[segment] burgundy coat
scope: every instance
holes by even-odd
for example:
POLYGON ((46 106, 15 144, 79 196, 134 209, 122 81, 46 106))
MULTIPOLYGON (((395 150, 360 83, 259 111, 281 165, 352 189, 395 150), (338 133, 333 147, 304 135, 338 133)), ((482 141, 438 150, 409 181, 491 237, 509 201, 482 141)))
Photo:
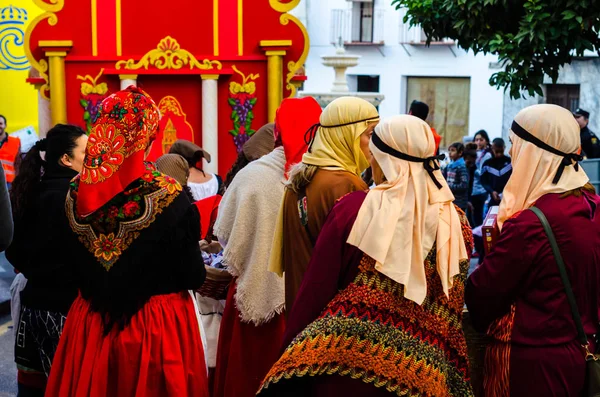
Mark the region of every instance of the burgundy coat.
MULTIPOLYGON (((577 333, 565 292, 551 248, 540 222, 533 212, 526 210, 506 221, 501 234, 493 250, 468 280, 465 299, 475 327, 485 332, 492 322, 510 312, 511 306, 515 304, 515 313, 510 338, 512 346, 510 356, 510 386, 511 396, 526 395, 579 395, 583 386, 584 358, 576 340, 577 333)), ((600 294, 600 215, 597 210, 600 203, 600 197, 586 192, 581 197, 569 196, 561 199, 559 194, 548 194, 539 199, 536 205, 546 215, 558 242, 574 292, 586 333, 591 341, 598 330, 600 294)))

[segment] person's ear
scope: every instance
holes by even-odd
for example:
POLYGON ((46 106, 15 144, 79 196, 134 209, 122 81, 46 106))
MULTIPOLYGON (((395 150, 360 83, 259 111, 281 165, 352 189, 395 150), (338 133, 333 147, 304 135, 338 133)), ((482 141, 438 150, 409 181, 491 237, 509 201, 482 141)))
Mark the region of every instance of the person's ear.
POLYGON ((62 155, 59 161, 60 161, 60 164, 66 167, 71 168, 73 165, 71 161, 71 159, 66 153, 62 155))

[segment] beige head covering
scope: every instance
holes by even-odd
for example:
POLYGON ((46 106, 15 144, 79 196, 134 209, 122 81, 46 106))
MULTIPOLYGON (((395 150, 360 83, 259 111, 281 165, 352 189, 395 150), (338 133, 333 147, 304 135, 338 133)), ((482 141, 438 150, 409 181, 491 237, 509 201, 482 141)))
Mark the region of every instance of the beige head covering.
POLYGON ((274 132, 275 124, 271 123, 265 125, 255 132, 243 146, 243 153, 248 161, 254 161, 273 151, 274 147, 274 132))
MULTIPOLYGON (((512 143, 511 153, 513 170, 512 175, 504 190, 498 217, 498 223, 501 228, 505 221, 517 213, 534 205, 537 200, 546 194, 553 193, 563 193, 583 186, 590 180, 582 168, 571 165, 566 165, 557 183, 553 183, 564 157, 552 153, 539 147, 532 143, 521 138, 511 129, 510 136, 512 143)), ((566 154, 573 154, 580 153, 580 129, 572 114, 567 110, 559 106, 547 104, 529 106, 520 111, 515 118, 515 123, 539 140, 555 149, 566 154)))
MULTIPOLYGON (((424 261, 436 242, 436 267, 446 296, 455 276, 460 273, 459 262, 468 258, 459 217, 453 203, 454 197, 439 170, 432 171, 440 185, 440 189, 426 170, 423 163, 405 161, 383 152, 371 140, 370 149, 388 180, 369 192, 360 210, 347 242, 355 246, 377 261, 376 269, 405 287, 405 297, 419 304, 423 302, 427 293, 427 285, 424 261)), ((435 155, 435 140, 429 125, 415 116, 403 115, 383 120, 376 128, 374 132, 384 144, 397 151, 418 158, 427 158, 435 155)))
POLYGON ((164 174, 170 176, 183 186, 187 185, 188 177, 189 179, 190 169, 187 160, 182 156, 178 154, 164 154, 156 160, 156 166, 159 171, 164 174))
POLYGON ((320 117, 320 126, 316 132, 314 140, 310 149, 303 157, 302 163, 337 170, 344 170, 359 176, 369 166, 369 162, 360 148, 360 137, 370 124, 379 121, 379 116, 377 110, 372 104, 360 98, 352 97, 341 97, 331 102, 324 110, 320 117))

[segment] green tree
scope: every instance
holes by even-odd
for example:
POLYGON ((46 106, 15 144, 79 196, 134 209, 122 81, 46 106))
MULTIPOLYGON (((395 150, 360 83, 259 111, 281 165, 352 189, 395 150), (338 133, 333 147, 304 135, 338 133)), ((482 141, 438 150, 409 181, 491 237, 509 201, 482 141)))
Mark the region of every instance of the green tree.
POLYGON ((545 74, 556 82, 561 65, 570 63, 574 56, 582 56, 585 50, 600 52, 600 0, 391 0, 397 9, 406 8, 407 12, 403 22, 421 26, 426 34, 429 42, 443 38, 451 38, 462 48, 478 52, 497 54, 500 62, 504 65, 504 70, 493 74, 489 81, 491 85, 505 88, 513 98, 520 98, 522 90, 532 94, 544 95, 541 88, 545 74))

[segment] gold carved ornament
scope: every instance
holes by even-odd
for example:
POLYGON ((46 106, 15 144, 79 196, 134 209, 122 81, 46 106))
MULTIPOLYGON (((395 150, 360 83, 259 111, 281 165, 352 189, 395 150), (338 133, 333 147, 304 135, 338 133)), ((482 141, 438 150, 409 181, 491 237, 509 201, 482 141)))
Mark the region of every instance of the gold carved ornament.
POLYGON ((150 65, 160 70, 169 69, 178 70, 188 65, 190 69, 210 70, 216 67, 218 70, 222 69, 222 64, 218 61, 205 59, 201 62, 196 59, 193 54, 186 50, 182 49, 176 39, 168 36, 160 41, 156 49, 151 50, 147 53, 137 62, 133 59, 119 61, 115 64, 116 69, 120 69, 135 70, 143 68, 147 70, 150 65))
POLYGON ((49 68, 46 59, 42 58, 38 61, 33 55, 31 48, 31 35, 36 26, 42 21, 47 19, 48 26, 55 26, 58 22, 58 18, 56 14, 64 8, 65 0, 49 0, 49 2, 45 2, 44 0, 33 0, 34 4, 44 11, 42 14, 37 17, 29 24, 25 33, 24 44, 24 48, 26 56, 32 66, 39 72, 40 76, 46 82, 39 88, 42 98, 49 99, 47 93, 50 89, 49 82, 49 78, 47 73, 49 68))
POLYGON ((255 80, 261 76, 258 74, 250 74, 247 76, 243 73, 234 65, 232 67, 233 71, 241 76, 243 80, 241 84, 237 82, 231 82, 229 88, 230 93, 234 95, 241 93, 245 93, 249 95, 254 94, 256 90, 256 86, 255 82, 250 80, 255 80))
POLYGON ((105 95, 108 91, 108 87, 106 83, 102 83, 98 84, 97 81, 103 73, 104 69, 102 68, 97 76, 93 78, 89 75, 84 76, 78 75, 77 78, 78 80, 85 81, 81 85, 81 93, 84 97, 90 94, 94 94, 105 95))
POLYGON ((304 48, 300 58, 296 61, 288 61, 287 66, 288 72, 286 76, 286 87, 290 92, 290 97, 296 97, 297 88, 290 82, 296 73, 305 63, 308 56, 310 45, 310 40, 307 29, 298 18, 288 13, 300 3, 300 0, 293 0, 285 3, 280 0, 269 0, 270 7, 278 12, 282 13, 280 17, 280 24, 284 26, 292 22, 298 26, 302 33, 304 38, 304 48))

